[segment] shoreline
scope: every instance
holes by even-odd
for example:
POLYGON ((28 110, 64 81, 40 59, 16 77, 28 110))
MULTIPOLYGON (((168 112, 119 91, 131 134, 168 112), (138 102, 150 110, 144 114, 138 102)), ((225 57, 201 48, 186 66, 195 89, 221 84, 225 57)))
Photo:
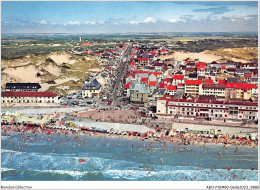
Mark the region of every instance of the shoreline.
POLYGON ((212 145, 216 145, 223 146, 225 150, 226 146, 237 146, 257 148, 258 146, 258 140, 251 141, 251 140, 239 138, 232 138, 220 136, 216 139, 207 137, 203 135, 196 135, 198 134, 193 135, 189 133, 175 132, 171 137, 167 136, 159 136, 161 137, 155 136, 156 137, 143 136, 146 134, 140 134, 140 136, 135 135, 130 132, 125 135, 119 134, 114 134, 88 131, 84 130, 80 130, 76 132, 74 131, 69 131, 66 129, 53 129, 45 127, 40 129, 36 127, 12 126, 8 129, 7 125, 1 125, 1 136, 10 136, 10 133, 13 132, 19 133, 20 135, 33 134, 57 135, 71 136, 75 136, 76 139, 79 136, 93 136, 107 138, 122 138, 131 140, 152 141, 158 141, 164 143, 175 143, 179 145, 201 145, 205 146, 209 144, 212 145), (13 127, 17 127, 14 130, 13 127))

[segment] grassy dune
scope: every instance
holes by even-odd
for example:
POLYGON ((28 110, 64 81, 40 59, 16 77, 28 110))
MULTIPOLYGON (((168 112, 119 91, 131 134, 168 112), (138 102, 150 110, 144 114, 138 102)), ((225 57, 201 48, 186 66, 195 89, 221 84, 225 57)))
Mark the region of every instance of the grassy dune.
POLYGON ((224 60, 231 60, 232 58, 245 60, 248 61, 257 61, 258 59, 258 47, 248 47, 244 48, 222 48, 215 51, 206 50, 205 53, 212 54, 220 56, 222 56, 224 60))
POLYGON ((41 55, 37 56, 27 56, 22 59, 4 60, 2 62, 1 78, 2 80, 1 85, 3 89, 6 82, 38 82, 41 84, 44 91, 52 91, 64 95, 73 91, 81 89, 85 79, 89 76, 89 69, 97 68, 101 68, 100 63, 96 57, 91 56, 87 57, 72 55, 68 54, 64 52, 55 52, 45 56, 41 55), (55 61, 55 56, 58 56, 59 60, 63 60, 59 62, 59 63, 55 61), (27 72, 35 74, 28 77, 27 72), (15 68, 15 74, 12 73, 15 68))

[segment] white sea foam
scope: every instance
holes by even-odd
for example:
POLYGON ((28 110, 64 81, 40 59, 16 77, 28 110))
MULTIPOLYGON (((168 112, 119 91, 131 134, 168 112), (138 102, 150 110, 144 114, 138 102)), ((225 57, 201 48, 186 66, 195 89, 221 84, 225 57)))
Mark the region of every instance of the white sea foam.
POLYGON ((14 170, 16 169, 10 168, 1 168, 1 172, 10 171, 14 170))

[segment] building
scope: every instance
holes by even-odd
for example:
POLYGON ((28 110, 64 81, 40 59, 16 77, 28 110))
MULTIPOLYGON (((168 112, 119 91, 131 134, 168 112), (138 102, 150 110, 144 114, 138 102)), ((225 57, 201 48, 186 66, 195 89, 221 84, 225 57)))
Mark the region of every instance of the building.
POLYGON ((173 75, 173 82, 172 83, 173 85, 184 84, 184 75, 173 75))
POLYGON ((166 94, 169 95, 175 95, 177 92, 177 86, 173 85, 168 85, 166 89, 167 89, 166 94))
POLYGON ((188 95, 199 95, 199 85, 203 84, 202 83, 202 80, 185 80, 185 94, 188 95))
POLYGON ((211 120, 215 119, 232 120, 245 120, 258 121, 258 103, 241 102, 223 101, 201 100, 174 99, 168 98, 158 98, 157 103, 157 109, 156 114, 159 116, 170 116, 177 117, 179 116, 184 117, 203 118, 211 120))
POLYGON ((225 97, 225 93, 226 85, 224 84, 203 84, 199 86, 199 95, 205 95, 210 96, 208 95, 213 95, 217 97, 225 97))
POLYGON ((247 100, 251 98, 252 96, 254 97, 258 96, 258 86, 253 84, 243 83, 226 83, 226 90, 225 95, 226 93, 226 99, 236 99, 247 100))
POLYGON ((6 83, 5 91, 7 92, 9 91, 13 92, 14 91, 18 92, 21 91, 21 92, 28 91, 39 92, 41 89, 41 85, 40 87, 39 83, 6 83))
POLYGON ((46 105, 50 106, 52 105, 56 105, 59 103, 58 100, 58 94, 51 92, 30 92, 26 91, 22 92, 15 92, 11 91, 13 92, 2 92, 1 95, 1 101, 2 105, 7 106, 37 106, 46 105))
POLYGON ((134 104, 140 104, 142 105, 147 102, 148 98, 148 92, 144 85, 135 83, 133 83, 130 88, 130 102, 134 104))
POLYGON ((85 84, 82 88, 82 98, 89 97, 98 97, 101 90, 101 85, 95 78, 93 81, 89 81, 88 78, 85 82, 85 84))

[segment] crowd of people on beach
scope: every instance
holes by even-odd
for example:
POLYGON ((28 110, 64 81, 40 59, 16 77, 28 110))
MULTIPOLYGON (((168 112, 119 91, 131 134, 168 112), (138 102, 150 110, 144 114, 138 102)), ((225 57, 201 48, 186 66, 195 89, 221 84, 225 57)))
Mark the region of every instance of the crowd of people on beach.
MULTIPOLYGON (((258 139, 254 140, 245 137, 237 136, 231 136, 227 134, 225 135, 215 135, 211 137, 207 135, 201 134, 194 134, 188 133, 184 131, 178 131, 173 130, 172 133, 167 135, 162 132, 163 127, 158 126, 153 128, 156 129, 157 133, 152 133, 151 135, 147 135, 148 131, 138 136, 134 131, 128 131, 123 135, 120 133, 106 134, 109 135, 120 135, 129 138, 138 138, 142 140, 146 140, 167 141, 173 142, 184 145, 213 143, 216 144, 223 144, 224 148, 228 147, 225 145, 247 146, 258 147, 258 139), (159 139, 158 137, 158 133, 159 135, 159 139)), ((58 120, 60 126, 66 123, 65 117, 60 114, 56 113, 55 117, 51 120, 52 121, 42 125, 34 124, 23 122, 24 123, 9 122, 7 126, 4 122, 1 126, 2 134, 7 134, 12 131, 19 132, 24 132, 29 131, 35 133, 58 134, 83 134, 94 135, 98 134, 102 131, 80 130, 86 127, 77 128, 75 125, 76 130, 70 130, 73 128, 66 129, 68 128, 60 129, 56 129, 49 126, 55 126, 58 120)))
MULTIPOLYGON (((193 135, 181 132, 177 133, 174 133, 174 136, 163 136, 159 139, 149 138, 144 138, 144 136, 123 135, 119 135, 107 133, 101 133, 83 130, 78 131, 69 131, 65 129, 55 129, 49 128, 45 126, 37 127, 32 127, 25 124, 18 125, 10 124, 8 125, 1 125, 2 135, 9 135, 13 132, 15 132, 15 137, 20 136, 24 144, 19 146, 19 151, 24 152, 24 148, 29 145, 26 143, 36 143, 36 142, 44 139, 42 135, 46 135, 44 143, 47 144, 52 143, 50 152, 56 153, 58 146, 73 143, 72 149, 76 149, 78 145, 79 146, 87 146, 87 141, 86 136, 96 136, 99 138, 107 138, 112 137, 121 139, 126 138, 136 138, 142 140, 150 140, 149 146, 143 145, 135 146, 132 142, 129 151, 140 152, 147 151, 147 156, 150 151, 151 152, 158 151, 169 154, 176 153, 182 154, 185 152, 193 152, 194 150, 188 145, 186 149, 179 145, 186 145, 197 144, 205 148, 204 155, 207 151, 206 147, 208 143, 214 143, 218 144, 223 143, 224 149, 227 149, 229 144, 237 146, 234 153, 237 153, 239 151, 238 146, 248 145, 248 140, 244 139, 233 139, 228 136, 225 138, 220 138, 216 139, 212 138, 205 138, 197 134, 193 135), (169 143, 177 143, 177 146, 169 152, 163 147, 169 143), (53 138, 58 135, 66 135, 66 140, 53 138), (154 140, 158 141, 159 145, 159 149, 157 151, 154 147, 154 140), (74 137, 74 141, 70 143, 70 137, 74 137), (39 137, 38 134, 42 134, 39 137)), ((202 163, 185 163, 182 161, 181 165, 200 167, 204 167, 202 163)), ((160 159, 160 163, 162 166, 166 164, 164 159, 162 156, 160 159)), ((141 169, 147 170, 150 174, 151 170, 148 166, 145 166, 141 169)), ((218 159, 222 159, 222 151, 217 154, 218 159)), ((232 166, 225 166, 224 169, 231 170, 233 169, 232 166)), ((186 178, 181 180, 196 180, 196 176, 192 179, 188 179, 187 175, 186 178)), ((78 161, 81 162, 85 162, 88 158, 83 158, 78 161)), ((217 168, 213 168, 206 172, 213 172, 217 168)), ((7 146, 6 142, 2 140, 3 147, 7 146)), ((123 159, 127 157, 128 152, 126 150, 124 153, 125 157, 123 159)), ((151 160, 147 157, 147 164, 149 165, 151 160)), ((254 146, 257 146, 257 141, 258 140, 254 141, 254 146)), ((232 178, 227 179, 225 176, 225 180, 232 180, 232 178)), ((136 159, 136 156, 133 156, 133 159, 136 159)), ((15 139, 10 142, 14 143, 15 139)), ((33 167, 29 163, 29 167, 33 167)), ((238 166, 234 168, 234 169, 238 169, 238 166)), ((111 158, 116 159, 116 156, 111 158)))

